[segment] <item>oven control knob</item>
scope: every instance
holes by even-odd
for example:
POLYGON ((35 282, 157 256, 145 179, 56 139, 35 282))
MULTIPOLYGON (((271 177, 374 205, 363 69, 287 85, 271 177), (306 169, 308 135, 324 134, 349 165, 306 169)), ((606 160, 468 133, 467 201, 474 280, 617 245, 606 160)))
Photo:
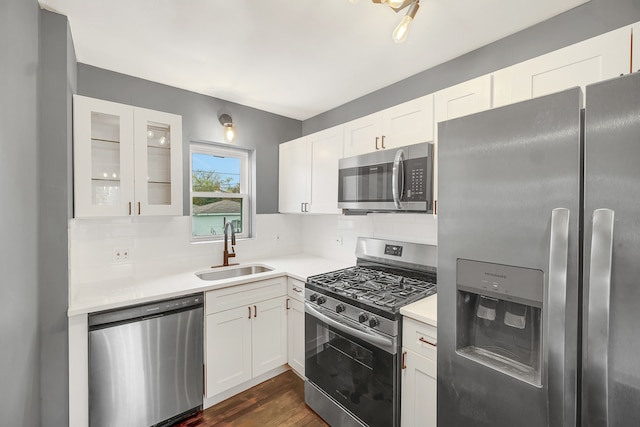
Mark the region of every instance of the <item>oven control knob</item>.
POLYGON ((371 317, 369 320, 369 326, 371 327, 375 327, 379 325, 380 323, 378 319, 374 317, 371 317))
POLYGON ((317 299, 318 295, 314 293, 315 294, 311 294, 309 298, 311 302, 315 302, 317 299))
POLYGON ((366 322, 368 319, 368 315, 366 313, 362 312, 360 312, 358 318, 359 322, 362 323, 366 322))
POLYGON ((326 302, 326 298, 323 296, 318 296, 317 300, 317 304, 320 305, 325 303, 326 302))
POLYGON ((336 312, 339 313, 346 311, 344 310, 346 309, 344 304, 337 304, 335 310, 336 308, 336 312))

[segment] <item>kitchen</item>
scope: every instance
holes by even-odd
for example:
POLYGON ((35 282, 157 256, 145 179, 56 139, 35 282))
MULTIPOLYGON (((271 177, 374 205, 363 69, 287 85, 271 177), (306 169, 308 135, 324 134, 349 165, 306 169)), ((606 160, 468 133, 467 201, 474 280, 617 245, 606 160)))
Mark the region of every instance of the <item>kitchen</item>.
MULTIPOLYGON (((71 204, 70 130, 71 114, 58 106, 71 103, 71 96, 65 94, 65 88, 74 93, 74 78, 82 95, 133 104, 130 99, 155 99, 140 106, 162 111, 171 111, 172 101, 187 96, 181 91, 84 65, 69 68, 58 60, 73 55, 68 46, 66 18, 46 12, 39 23, 37 5, 15 2, 18 15, 3 12, 3 40, 18 40, 5 57, 15 59, 17 67, 10 67, 10 79, 3 105, 4 117, 18 117, 15 122, 3 123, 3 168, 5 181, 20 184, 3 187, 3 196, 8 200, 21 200, 20 205, 3 205, 3 245, 5 278, 3 292, 7 297, 3 321, 3 349, 14 348, 7 353, 2 351, 2 378, 13 384, 14 390, 5 392, 1 412, 7 425, 38 425, 41 419, 45 425, 67 425, 67 335, 66 312, 68 304, 67 241, 67 217, 71 204), (25 168, 9 163, 8 159, 23 158, 40 166, 40 176, 35 176, 25 168), (38 144, 39 134, 32 124, 37 122, 58 136, 38 144), (44 79, 39 90, 34 64, 39 64, 44 79), (43 35, 39 58, 37 46, 39 33, 43 35), (161 90, 167 95, 154 97, 156 90, 161 90), (43 109, 37 114, 39 100, 43 109), (24 141, 18 145, 9 141, 24 141)), ((232 114, 240 132, 248 132, 256 121, 263 120, 264 128, 283 121, 278 135, 265 133, 255 124, 253 140, 270 135, 272 145, 327 128, 442 89, 636 22, 640 16, 632 2, 601 2, 593 1, 560 16, 414 77, 408 91, 400 86, 386 88, 350 107, 346 106, 302 122, 264 116, 237 106, 239 112, 232 114)), ((428 215, 409 215, 400 224, 384 215, 368 217, 312 216, 298 217, 289 215, 282 223, 275 217, 266 219, 269 229, 281 230, 280 241, 286 252, 328 253, 353 261, 356 236, 363 235, 395 236, 410 240, 418 229, 419 241, 435 243, 435 219, 428 215), (335 244, 336 237, 342 237, 342 245, 335 244), (411 232, 406 226, 417 225, 411 232), (336 232, 322 233, 328 228, 336 232)), ((203 117, 191 116, 189 136, 210 140, 222 140, 221 130, 211 125, 220 103, 207 104, 200 98, 190 98, 184 105, 203 105, 203 117)), ((277 162, 277 152, 273 151, 262 172, 268 191, 258 191, 258 205, 265 206, 263 213, 277 213, 277 177, 267 166, 277 162)), ((238 262, 253 251, 257 259, 269 252, 269 245, 253 248, 242 240, 238 247, 238 262)), ((222 262, 221 246, 218 253, 201 254, 205 263, 222 262)), ((150 251, 145 261, 152 266, 154 257, 162 264, 170 256, 150 251)), ((185 129, 189 115, 182 111, 185 129)), ((151 224, 161 230, 163 223, 151 224)))

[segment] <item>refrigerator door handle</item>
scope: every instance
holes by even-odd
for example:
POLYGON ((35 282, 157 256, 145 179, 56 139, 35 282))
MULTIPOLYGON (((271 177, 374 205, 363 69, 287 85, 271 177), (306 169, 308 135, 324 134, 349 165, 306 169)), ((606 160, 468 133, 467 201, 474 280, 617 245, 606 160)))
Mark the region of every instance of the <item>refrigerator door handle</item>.
POLYGON ((552 210, 551 221, 549 259, 549 274, 546 305, 547 309, 546 335, 547 339, 546 352, 548 395, 549 408, 548 415, 548 426, 565 426, 565 412, 564 407, 565 397, 573 393, 570 382, 565 374, 566 346, 565 321, 566 320, 565 309, 567 298, 568 253, 569 245, 569 226, 570 210, 565 208, 557 208, 552 210))
POLYGON ((615 212, 610 209, 598 209, 593 212, 588 296, 587 331, 585 378, 586 408, 588 408, 591 425, 608 426, 608 364, 610 291, 611 287, 613 237, 615 212))

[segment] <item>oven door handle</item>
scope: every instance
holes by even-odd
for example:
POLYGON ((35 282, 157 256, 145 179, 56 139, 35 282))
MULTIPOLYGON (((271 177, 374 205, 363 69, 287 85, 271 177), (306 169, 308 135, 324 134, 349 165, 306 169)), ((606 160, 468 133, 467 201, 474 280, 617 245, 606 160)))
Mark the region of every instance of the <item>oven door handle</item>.
POLYGON ((389 349, 392 352, 396 352, 392 340, 378 335, 373 334, 368 331, 359 329, 342 323, 320 312, 305 301, 305 312, 327 324, 341 331, 352 335, 381 347, 389 349))

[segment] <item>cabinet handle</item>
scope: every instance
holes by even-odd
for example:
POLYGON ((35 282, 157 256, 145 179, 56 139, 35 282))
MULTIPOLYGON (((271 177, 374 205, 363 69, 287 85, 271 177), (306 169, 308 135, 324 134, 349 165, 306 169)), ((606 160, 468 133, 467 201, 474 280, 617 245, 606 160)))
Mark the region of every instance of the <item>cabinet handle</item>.
POLYGON ((248 306, 248 319, 251 319, 251 308, 252 307, 248 306))
POLYGON ((303 212, 304 212, 304 203, 301 203, 301 207, 300 211, 303 212))
POLYGON ((309 212, 308 207, 309 203, 305 203, 305 212, 309 212))
POLYGON ((132 204, 133 203, 129 202, 129 215, 132 215, 132 204))
POLYGON ((386 136, 382 135, 381 140, 381 148, 384 149, 386 148, 384 144, 384 141, 385 137, 386 136))
POLYGON ((434 203, 434 215, 437 215, 437 200, 435 200, 434 203))
POLYGON ((406 351, 402 353, 402 370, 406 369, 407 368, 405 362, 405 360, 407 353, 406 351))
POLYGON ((286 309, 288 310, 290 309, 289 304, 290 299, 288 297, 286 300, 286 309))
POLYGON ((141 204, 142 203, 138 202, 138 215, 142 214, 141 213, 141 204))
POLYGON ((299 288, 295 287, 293 287, 293 291, 300 293, 303 291, 299 288))
POLYGON ((254 307, 254 318, 258 317, 257 316, 257 310, 256 305, 252 306, 254 307))
POLYGON ((420 337, 419 340, 421 342, 430 345, 434 347, 437 347, 437 343, 434 343, 429 341, 422 337, 420 337))
POLYGON ((379 138, 380 137, 376 137, 375 140, 375 149, 378 150, 379 150, 378 144, 379 138))

